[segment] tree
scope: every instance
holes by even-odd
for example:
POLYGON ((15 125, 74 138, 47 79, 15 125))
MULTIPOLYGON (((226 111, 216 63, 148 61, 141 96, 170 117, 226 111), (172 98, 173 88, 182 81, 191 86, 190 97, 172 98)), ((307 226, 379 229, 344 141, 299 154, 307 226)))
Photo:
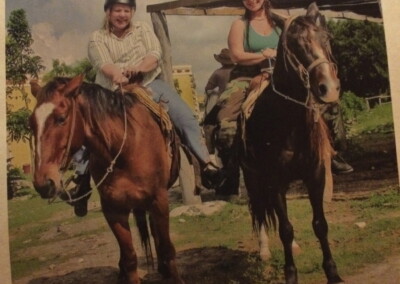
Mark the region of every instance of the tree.
POLYGON ((12 141, 28 141, 32 151, 32 136, 28 126, 28 119, 31 112, 28 107, 29 103, 29 98, 24 86, 28 79, 33 78, 38 78, 38 74, 45 68, 42 64, 42 60, 39 56, 35 56, 31 46, 33 41, 29 26, 27 21, 25 12, 22 8, 11 12, 9 19, 6 26, 7 30, 6 41, 6 75, 7 85, 6 94, 8 98, 16 92, 20 94, 25 104, 23 108, 15 111, 11 110, 11 106, 7 104, 7 123, 8 139, 12 141))
POLYGON ((343 91, 350 91, 361 97, 366 97, 388 92, 389 90, 388 68, 384 32, 382 25, 366 21, 341 20, 336 22, 332 21, 328 21, 328 27, 333 35, 333 40, 331 40, 332 50, 334 55, 338 62, 339 74, 343 91))
POLYGON ((96 73, 94 69, 89 60, 86 58, 76 62, 72 65, 68 65, 63 62, 61 62, 57 59, 53 60, 52 65, 52 70, 51 70, 43 76, 43 82, 47 82, 56 77, 73 77, 80 74, 85 74, 85 80, 90 82, 94 82, 95 80, 96 73))

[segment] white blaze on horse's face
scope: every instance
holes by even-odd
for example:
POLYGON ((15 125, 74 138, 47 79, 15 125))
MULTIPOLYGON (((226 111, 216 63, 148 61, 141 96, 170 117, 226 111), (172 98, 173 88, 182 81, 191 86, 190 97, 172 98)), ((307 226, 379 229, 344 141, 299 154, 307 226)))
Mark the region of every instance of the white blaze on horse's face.
POLYGON ((41 162, 41 155, 40 157, 41 149, 41 134, 42 136, 44 130, 45 124, 48 118, 52 113, 56 106, 52 103, 44 103, 37 108, 35 112, 35 117, 37 125, 37 140, 36 151, 38 162, 38 166, 40 166, 41 162))

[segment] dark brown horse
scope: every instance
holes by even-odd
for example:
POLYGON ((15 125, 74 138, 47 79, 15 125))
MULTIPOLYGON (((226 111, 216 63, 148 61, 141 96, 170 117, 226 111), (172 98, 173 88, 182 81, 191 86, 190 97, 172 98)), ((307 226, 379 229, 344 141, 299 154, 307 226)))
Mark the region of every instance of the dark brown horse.
POLYGON ((337 272, 336 265, 332 256, 327 238, 328 226, 324 216, 323 203, 324 188, 330 175, 330 163, 333 152, 327 127, 320 115, 327 106, 338 101, 340 85, 329 46, 328 32, 320 26, 318 9, 316 5, 311 5, 306 16, 292 17, 285 21, 278 49, 276 64, 271 83, 256 101, 253 112, 243 127, 245 138, 242 143, 241 162, 246 186, 249 196, 249 205, 255 230, 258 231, 265 226, 269 227, 278 225, 279 235, 283 244, 285 257, 285 273, 286 283, 297 283, 297 271, 292 254, 293 228, 288 218, 286 198, 285 196, 290 182, 296 179, 302 179, 307 187, 313 212, 312 226, 316 235, 320 242, 323 255, 323 267, 329 283, 337 283, 342 281, 337 272))
POLYGON ((140 283, 137 268, 137 257, 133 246, 129 223, 129 215, 133 212, 147 253, 150 249, 149 234, 147 229, 146 212, 149 211, 151 232, 153 236, 158 260, 158 272, 175 283, 184 283, 177 271, 174 247, 170 239, 169 228, 168 189, 176 176, 171 174, 172 155, 169 145, 169 140, 162 131, 155 115, 130 92, 112 92, 94 84, 84 83, 82 75, 71 79, 63 78, 56 78, 41 89, 36 84, 33 89, 37 99, 37 104, 30 119, 30 123, 35 139, 35 156, 34 187, 42 198, 52 198, 60 194, 63 189, 60 173, 73 154, 84 144, 90 151, 90 171, 99 191, 103 213, 118 242, 120 249, 120 282, 140 283))

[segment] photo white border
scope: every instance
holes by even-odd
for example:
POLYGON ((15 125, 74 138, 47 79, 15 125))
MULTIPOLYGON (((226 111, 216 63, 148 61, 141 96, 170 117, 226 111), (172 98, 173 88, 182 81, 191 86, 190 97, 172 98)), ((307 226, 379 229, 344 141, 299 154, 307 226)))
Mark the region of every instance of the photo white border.
MULTIPOLYGON (((12 284, 11 275, 9 247, 8 228, 6 177, 6 159, 7 155, 6 132, 6 118, 5 95, 5 0, 0 0, 0 19, 1 23, 0 36, 0 67, 0 87, 2 91, 0 95, 0 138, 3 142, 0 151, 0 159, 2 166, 0 166, 0 245, 0 280, 2 284, 12 284)), ((381 0, 381 5, 384 22, 388 59, 390 79, 391 96, 392 100, 394 124, 396 141, 397 157, 397 164, 400 165, 400 79, 400 58, 399 54, 400 46, 400 3, 392 0, 381 0)), ((400 178, 400 167, 398 167, 399 176, 400 178)))

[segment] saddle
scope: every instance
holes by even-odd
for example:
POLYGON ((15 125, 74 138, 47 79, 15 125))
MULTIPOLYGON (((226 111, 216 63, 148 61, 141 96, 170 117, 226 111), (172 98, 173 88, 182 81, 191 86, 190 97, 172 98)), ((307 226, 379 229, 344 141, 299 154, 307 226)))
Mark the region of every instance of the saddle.
POLYGON ((152 99, 152 95, 150 91, 144 87, 136 83, 123 86, 123 90, 127 92, 131 93, 145 106, 146 106, 155 117, 165 138, 167 141, 168 149, 167 149, 170 154, 171 159, 170 180, 168 186, 169 189, 176 181, 179 175, 180 161, 180 155, 179 148, 181 145, 180 140, 175 130, 172 122, 165 108, 161 104, 157 103, 152 99))
POLYGON ((270 83, 271 73, 267 72, 268 71, 263 71, 258 75, 252 78, 250 82, 249 86, 246 92, 246 97, 243 103, 242 104, 241 109, 243 117, 247 120, 250 116, 254 107, 255 102, 257 99, 262 93, 270 83))

